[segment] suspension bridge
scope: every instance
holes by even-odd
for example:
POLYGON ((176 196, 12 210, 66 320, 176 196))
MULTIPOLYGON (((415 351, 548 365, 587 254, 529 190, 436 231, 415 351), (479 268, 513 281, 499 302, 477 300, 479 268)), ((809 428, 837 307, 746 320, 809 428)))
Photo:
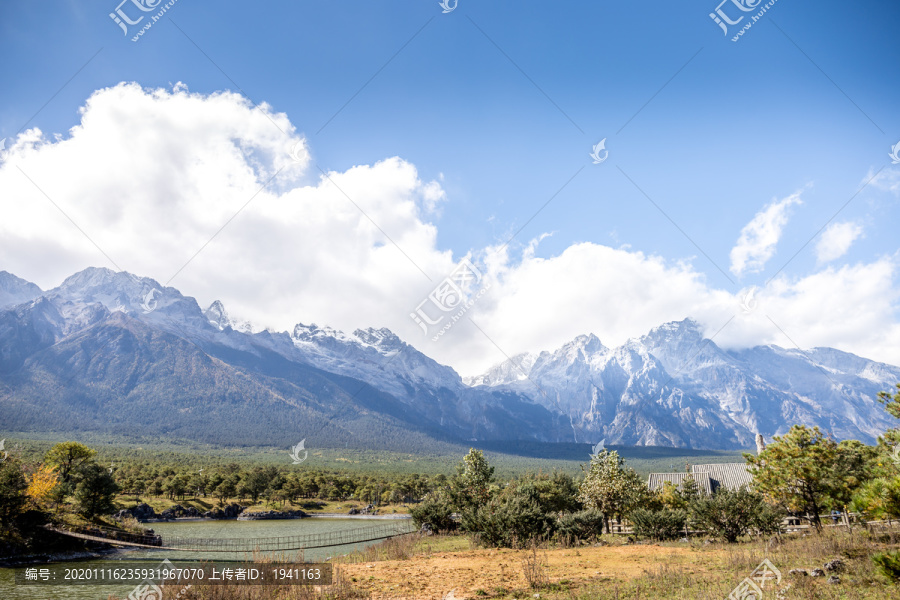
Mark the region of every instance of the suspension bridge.
POLYGON ((331 547, 381 540, 416 532, 416 528, 410 519, 404 519, 394 522, 366 527, 302 535, 259 538, 205 538, 138 534, 116 529, 97 527, 65 529, 47 526, 50 531, 73 538, 119 546, 160 550, 212 553, 218 552, 227 553, 276 552, 331 547))

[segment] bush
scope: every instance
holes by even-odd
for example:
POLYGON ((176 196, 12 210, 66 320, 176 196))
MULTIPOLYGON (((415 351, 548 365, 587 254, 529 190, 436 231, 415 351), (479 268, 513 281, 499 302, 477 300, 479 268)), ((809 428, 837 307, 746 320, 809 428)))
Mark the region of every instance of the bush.
POLYGON ((449 501, 441 492, 436 492, 428 495, 422 503, 410 509, 410 513, 417 527, 421 527, 427 524, 434 532, 443 532, 455 530, 458 526, 457 522, 452 519, 452 515, 453 511, 449 501))
POLYGON ((783 516, 780 511, 766 503, 762 495, 742 487, 737 490, 720 489, 710 497, 700 497, 691 502, 691 518, 698 527, 705 530, 711 535, 725 539, 728 543, 733 543, 740 537, 749 533, 772 534, 780 531, 783 516))
POLYGON ((584 510, 576 512, 563 514, 559 517, 556 524, 556 532, 559 537, 574 540, 588 540, 601 535, 604 522, 602 513, 596 510, 584 510))
POLYGON ((900 550, 893 552, 880 552, 873 555, 872 560, 878 568, 880 572, 890 579, 895 582, 900 582, 900 550))
POLYGON ((656 540, 667 540, 676 539, 681 536, 684 530, 688 515, 682 510, 665 508, 660 510, 649 510, 640 508, 632 511, 628 516, 634 528, 635 535, 642 538, 650 538, 656 540))
POLYGON ((465 509, 462 514, 462 529, 475 534, 482 544, 497 547, 524 547, 529 541, 548 538, 553 534, 555 527, 555 517, 543 511, 539 503, 536 490, 530 486, 523 486, 513 489, 508 487, 501 496, 480 507, 465 509))

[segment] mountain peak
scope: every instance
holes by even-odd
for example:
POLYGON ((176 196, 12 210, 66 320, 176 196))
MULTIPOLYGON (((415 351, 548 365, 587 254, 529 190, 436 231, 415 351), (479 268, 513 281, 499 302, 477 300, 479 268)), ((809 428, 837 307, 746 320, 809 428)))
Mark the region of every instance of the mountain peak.
POLYGON ((358 329, 353 332, 353 335, 366 345, 374 346, 384 350, 397 350, 402 349, 405 344, 401 339, 388 328, 381 328, 379 329, 371 328, 365 329, 358 329))
POLYGON ((248 321, 238 321, 232 318, 226 310, 224 304, 219 300, 214 300, 206 310, 202 311, 204 315, 211 325, 222 331, 229 327, 237 331, 245 333, 252 333, 253 329, 252 324, 248 321))
POLYGON ((123 292, 132 292, 147 289, 156 289, 160 294, 167 289, 150 277, 140 277, 124 271, 117 272, 105 267, 89 267, 66 278, 55 290, 67 294, 73 293, 82 295, 93 293, 98 291, 110 293, 114 291, 123 292))
POLYGON ((38 286, 14 275, 5 271, 0 271, 0 308, 19 304, 33 300, 41 296, 43 292, 38 286))
POLYGON ((219 330, 223 330, 226 326, 230 326, 230 319, 226 310, 222 302, 216 299, 203 313, 210 323, 219 330))
POLYGON ((588 354, 595 354, 601 352, 605 352, 607 349, 595 334, 592 333, 588 334, 580 335, 573 339, 572 345, 580 347, 588 354))
POLYGON ((703 338, 703 329, 700 323, 692 318, 686 318, 680 321, 670 321, 652 329, 644 338, 651 340, 671 340, 675 338, 683 340, 699 340, 703 338))

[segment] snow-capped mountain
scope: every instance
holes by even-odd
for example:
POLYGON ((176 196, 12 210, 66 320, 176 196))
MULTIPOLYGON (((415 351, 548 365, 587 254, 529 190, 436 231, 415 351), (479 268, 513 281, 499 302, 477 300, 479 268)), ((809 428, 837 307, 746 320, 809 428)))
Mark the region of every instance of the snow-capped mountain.
POLYGON ((224 331, 227 327, 242 333, 254 333, 254 328, 252 323, 247 320, 239 321, 233 318, 229 315, 221 301, 217 300, 202 312, 211 325, 220 331, 224 331))
POLYGON ((725 350, 703 337, 698 323, 688 319, 659 326, 648 334, 612 349, 603 346, 595 336, 581 336, 555 351, 518 356, 466 382, 484 388, 517 391, 569 417, 572 441, 593 441, 606 438, 607 443, 712 447, 748 447, 757 431, 767 437, 784 433, 794 423, 817 425, 841 439, 852 438, 871 442, 888 428, 896 425, 876 400, 878 391, 891 389, 900 379, 900 368, 868 360, 833 349, 790 350, 771 345, 739 350, 725 350))
POLYGON ((839 437, 870 441, 893 424, 875 398, 900 380, 900 369, 825 347, 802 352, 771 346, 725 351, 703 337, 699 326, 691 320, 667 323, 616 348, 605 347, 595 335, 582 335, 553 352, 521 354, 478 377, 464 380, 450 367, 439 364, 386 329, 358 329, 349 334, 324 326, 298 324, 289 332, 266 331, 232 318, 219 300, 203 311, 194 299, 151 279, 92 267, 74 275, 48 292, 7 273, 0 273, 0 404, 12 410, 0 410, 6 429, 39 427, 50 413, 59 419, 56 428, 76 422, 87 428, 131 417, 132 408, 144 406, 143 421, 130 427, 154 427, 206 435, 214 429, 217 441, 244 442, 254 430, 271 437, 320 422, 326 441, 353 440, 362 444, 381 443, 359 432, 413 431, 432 440, 531 440, 535 441, 651 445, 720 449, 750 447, 757 431, 767 437, 786 431, 794 423, 817 425, 839 437), (217 406, 229 406, 223 415, 241 414, 241 422, 216 421, 217 406), (201 433, 197 423, 213 420, 201 433), (149 407, 167 405, 162 413, 149 407))
POLYGON ((0 271, 0 309, 32 300, 40 296, 42 293, 41 289, 36 285, 13 275, 5 271, 0 271))
MULTIPOLYGON (((292 332, 254 331, 252 324, 232 320, 221 301, 202 311, 195 300, 149 278, 94 267, 78 273, 38 297, 0 310, 0 375, 18 372, 37 394, 37 378, 48 369, 58 372, 59 381, 76 380, 82 375, 65 373, 73 361, 70 357, 50 357, 51 352, 80 352, 84 346, 97 346, 96 354, 81 357, 87 362, 110 364, 123 363, 140 372, 131 380, 105 366, 93 378, 81 381, 86 388, 101 387, 108 393, 103 377, 130 382, 125 394, 139 394, 142 385, 153 391, 169 384, 155 373, 147 376, 144 361, 170 362, 170 370, 190 369, 186 357, 200 351, 227 374, 266 375, 265 390, 255 389, 254 396, 282 398, 285 385, 301 397, 298 402, 315 404, 322 415, 316 418, 331 422, 329 403, 341 391, 320 383, 310 387, 310 377, 340 376, 332 382, 346 392, 346 403, 356 408, 342 408, 341 419, 347 418, 347 410, 396 420, 434 435, 460 440, 485 439, 554 439, 562 429, 559 416, 526 397, 513 393, 469 388, 453 369, 436 363, 386 329, 358 329, 351 334, 299 323, 292 332), (109 338, 127 338, 112 345, 109 338), (146 344, 162 345, 150 352, 146 344), (143 375, 151 378, 135 385, 143 375), (38 364, 49 359, 53 364, 38 364)), ((212 389, 200 393, 215 398, 224 375, 211 379, 212 389)), ((72 390, 59 389, 59 400, 73 397, 72 390)), ((90 396, 93 392, 87 388, 74 395, 90 396)), ((17 401, 15 388, 5 399, 17 401)), ((28 288, 16 283, 16 290, 28 288)))

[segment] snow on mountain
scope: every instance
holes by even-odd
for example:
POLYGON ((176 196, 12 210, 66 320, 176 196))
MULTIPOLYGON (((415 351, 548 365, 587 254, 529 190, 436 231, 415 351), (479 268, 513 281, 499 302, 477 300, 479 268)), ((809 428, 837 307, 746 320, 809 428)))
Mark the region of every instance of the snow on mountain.
POLYGON ((412 418, 438 426, 449 435, 464 439, 521 439, 593 443, 604 438, 611 444, 719 448, 750 447, 757 431, 768 437, 785 432, 794 422, 818 426, 838 437, 870 441, 894 423, 875 399, 879 391, 891 389, 900 379, 900 369, 829 348, 816 348, 806 351, 768 346, 726 351, 703 337, 701 327, 693 320, 666 323, 616 348, 606 347, 595 335, 582 335, 552 352, 522 353, 478 376, 463 380, 452 368, 436 362, 386 329, 366 328, 347 333, 324 326, 297 324, 291 332, 255 331, 250 323, 233 320, 219 300, 203 311, 194 299, 148 278, 91 267, 66 279, 60 286, 46 292, 8 273, 0 272, 0 363, 16 369, 33 353, 110 319, 122 324, 131 319, 190 341, 194 346, 224 362, 268 364, 276 374, 283 365, 302 365, 359 382, 397 399, 412 418))
POLYGON ((295 347, 307 361, 320 368, 359 378, 391 393, 407 396, 412 387, 424 386, 436 389, 443 388, 457 393, 468 389, 459 376, 452 368, 439 364, 404 342, 388 329, 358 329, 349 334, 326 327, 298 324, 290 337, 295 347))
POLYGON ((469 381, 483 387, 515 390, 568 415, 574 440, 588 442, 606 438, 609 444, 683 445, 701 447, 748 446, 757 431, 768 437, 784 433, 794 423, 817 425, 841 439, 854 438, 870 442, 894 423, 876 401, 878 391, 890 389, 900 378, 900 369, 828 348, 799 351, 770 346, 725 351, 703 336, 699 325, 691 319, 663 324, 645 335, 610 351, 592 336, 582 336, 552 352, 542 352, 532 362, 522 361, 519 370, 506 362, 469 381))
POLYGON ((41 296, 42 292, 38 286, 5 271, 0 271, 0 309, 17 305, 33 300, 41 296))
POLYGON ((252 323, 248 320, 240 321, 235 320, 229 315, 221 301, 215 300, 203 313, 211 325, 220 331, 224 331, 227 327, 242 333, 253 333, 256 331, 252 323))

